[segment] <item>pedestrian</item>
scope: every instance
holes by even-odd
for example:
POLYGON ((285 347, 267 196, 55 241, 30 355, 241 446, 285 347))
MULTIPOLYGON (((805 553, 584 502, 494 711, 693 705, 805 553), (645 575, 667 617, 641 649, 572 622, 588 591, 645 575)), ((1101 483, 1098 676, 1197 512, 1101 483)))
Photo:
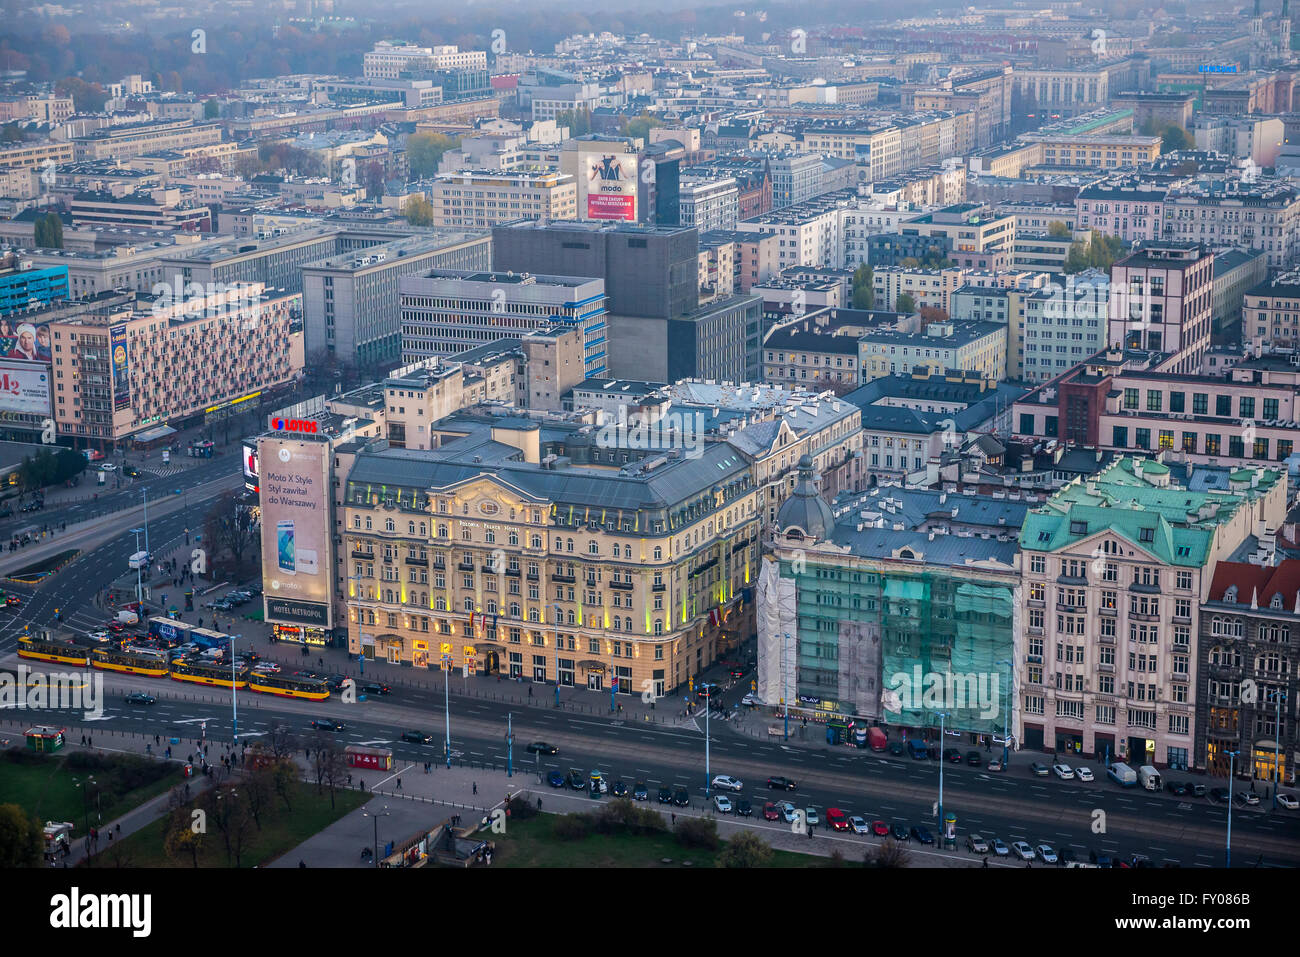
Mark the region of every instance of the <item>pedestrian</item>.
POLYGON ((533 694, 533 690, 531 686, 529 686, 528 689, 528 697, 532 698, 533 694))
POLYGON ((988 868, 989 866, 988 859, 989 858, 985 857, 982 862, 982 867, 984 868, 988 868))
POLYGON ((349 787, 352 785, 352 775, 348 773, 347 779, 347 783, 349 787))
POLYGON ((86 737, 83 733, 81 736, 81 745, 84 746, 86 745, 86 737))
POLYGON ((675 811, 670 814, 671 818, 671 822, 674 827, 675 825, 676 818, 675 815, 675 811))
POLYGON ((194 764, 193 754, 192 753, 187 755, 187 764, 194 764))
POLYGON ((537 807, 538 811, 541 811, 542 807, 542 800, 539 796, 537 799, 537 807))
POLYGON ((121 833, 121 826, 119 822, 116 826, 116 831, 119 836, 121 833))
POLYGON ((93 740, 92 738, 88 736, 87 739, 87 746, 93 748, 93 740))
POLYGON ((476 782, 472 782, 472 791, 473 795, 477 795, 477 786, 476 782))
POLYGON ((365 789, 364 781, 362 778, 359 782, 359 784, 360 790, 364 791, 365 789))
POLYGON ((401 789, 402 785, 402 780, 399 775, 397 779, 396 789, 401 789))
POLYGON ((155 744, 160 744, 160 735, 155 734, 155 744))

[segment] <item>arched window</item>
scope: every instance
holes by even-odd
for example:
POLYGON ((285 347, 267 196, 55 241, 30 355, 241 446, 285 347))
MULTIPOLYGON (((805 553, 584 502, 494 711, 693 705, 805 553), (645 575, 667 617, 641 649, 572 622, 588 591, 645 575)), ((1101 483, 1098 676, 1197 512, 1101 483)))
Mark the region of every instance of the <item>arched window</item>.
POLYGON ((388 532, 395 532, 395 522, 390 518, 385 520, 385 530, 388 532))
POLYGON ((415 525, 414 521, 408 521, 408 534, 415 535, 415 525))
POLYGON ((466 597, 463 602, 463 607, 466 612, 473 613, 474 611, 474 601, 472 597, 466 597))
POLYGON ((663 624, 662 619, 655 618, 653 626, 653 631, 654 635, 659 636, 663 634, 663 624))
POLYGON ((662 549, 660 546, 656 546, 653 551, 653 560, 657 562, 662 560, 662 549))
POLYGON ((438 596, 435 603, 436 607, 436 610, 443 611, 447 610, 446 598, 442 596, 438 596))

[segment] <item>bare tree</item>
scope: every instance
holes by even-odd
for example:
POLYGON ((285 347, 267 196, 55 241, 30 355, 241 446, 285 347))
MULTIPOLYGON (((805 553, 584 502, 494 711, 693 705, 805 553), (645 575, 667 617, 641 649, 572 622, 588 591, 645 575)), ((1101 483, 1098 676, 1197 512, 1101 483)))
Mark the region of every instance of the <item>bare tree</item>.
POLYGON ((250 813, 258 830, 262 827, 261 820, 275 794, 274 772, 270 767, 262 766, 246 775, 243 780, 243 788, 250 813))
POLYGON ((333 741, 325 740, 323 743, 319 741, 313 757, 313 765, 317 778, 318 792, 320 791, 322 782, 328 786, 331 800, 331 809, 335 804, 336 789, 347 773, 343 753, 333 741))
POLYGON ((298 768, 291 759, 283 758, 275 762, 271 767, 273 774, 273 784, 275 792, 284 804, 286 811, 292 811, 291 800, 292 792, 298 781, 298 768))
POLYGON ((245 555, 253 552, 258 542, 258 533, 251 509, 237 501, 235 492, 231 490, 221 495, 208 513, 205 522, 205 538, 215 551, 214 559, 228 552, 236 573, 243 569, 245 555))
POLYGON ((253 824, 246 797, 239 788, 232 785, 219 785, 206 793, 208 820, 212 822, 222 837, 228 863, 238 868, 242 863, 242 853, 247 843, 253 824))

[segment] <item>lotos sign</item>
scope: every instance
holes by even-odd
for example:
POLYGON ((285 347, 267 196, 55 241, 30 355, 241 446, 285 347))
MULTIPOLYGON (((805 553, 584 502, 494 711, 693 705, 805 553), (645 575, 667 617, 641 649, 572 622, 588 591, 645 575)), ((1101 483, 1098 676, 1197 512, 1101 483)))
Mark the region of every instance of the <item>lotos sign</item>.
POLYGON ((318 433, 318 422, 314 420, 290 419, 274 418, 272 422, 272 429, 279 431, 286 431, 302 433, 318 433))

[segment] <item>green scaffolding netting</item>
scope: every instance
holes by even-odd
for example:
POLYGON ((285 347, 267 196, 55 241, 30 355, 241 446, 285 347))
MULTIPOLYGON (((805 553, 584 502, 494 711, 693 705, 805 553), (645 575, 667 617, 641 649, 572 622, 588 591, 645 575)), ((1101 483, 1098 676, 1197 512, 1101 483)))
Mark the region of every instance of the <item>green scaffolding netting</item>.
POLYGON ((1017 603, 1014 583, 979 579, 975 573, 869 571, 811 565, 799 571, 785 563, 780 576, 794 580, 797 628, 797 693, 805 704, 815 700, 823 710, 859 715, 882 723, 919 729, 939 726, 939 713, 945 714, 945 727, 959 732, 1001 733, 1006 723, 1017 603))

